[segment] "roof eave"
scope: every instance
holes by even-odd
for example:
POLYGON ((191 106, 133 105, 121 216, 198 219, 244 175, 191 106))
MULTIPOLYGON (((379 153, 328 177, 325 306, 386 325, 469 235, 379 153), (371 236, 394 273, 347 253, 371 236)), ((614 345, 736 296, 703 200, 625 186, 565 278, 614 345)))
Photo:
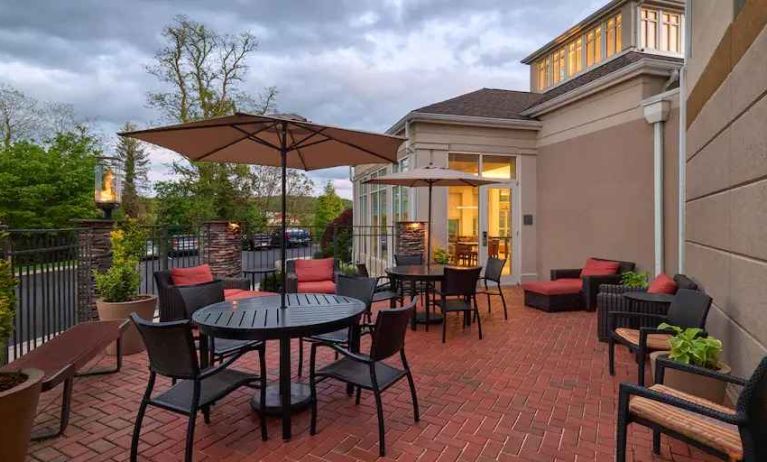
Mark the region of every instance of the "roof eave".
POLYGON ((426 122, 453 125, 463 125, 487 127, 529 130, 539 130, 542 126, 540 122, 535 120, 485 117, 448 114, 441 114, 412 111, 403 117, 390 128, 386 133, 397 133, 404 129, 405 124, 411 122, 426 122))

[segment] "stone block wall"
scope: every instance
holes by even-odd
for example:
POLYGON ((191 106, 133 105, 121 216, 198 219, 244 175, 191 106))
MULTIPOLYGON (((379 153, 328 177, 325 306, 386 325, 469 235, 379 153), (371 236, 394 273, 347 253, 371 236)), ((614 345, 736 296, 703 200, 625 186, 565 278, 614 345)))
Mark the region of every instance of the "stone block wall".
POLYGON ((419 221, 402 221, 395 224, 395 253, 403 255, 418 254, 425 254, 425 249, 426 233, 427 223, 419 221))
POLYGON ((241 277, 242 269, 242 244, 241 240, 242 226, 239 222, 217 221, 203 223, 201 249, 203 261, 209 264, 214 276, 224 278, 241 277))

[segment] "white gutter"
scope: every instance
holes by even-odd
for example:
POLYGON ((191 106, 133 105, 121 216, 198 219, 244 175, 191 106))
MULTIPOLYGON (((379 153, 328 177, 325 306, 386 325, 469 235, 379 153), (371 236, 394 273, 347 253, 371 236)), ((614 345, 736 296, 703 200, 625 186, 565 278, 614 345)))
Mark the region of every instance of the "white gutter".
POLYGON ((405 129, 407 123, 412 122, 425 122, 456 125, 479 126, 486 127, 516 129, 527 130, 539 130, 543 124, 537 120, 517 119, 509 119, 486 117, 445 114, 422 113, 422 112, 411 111, 394 124, 394 125, 385 132, 391 134, 397 133, 405 129))
POLYGON ((685 274, 685 263, 686 255, 685 251, 686 229, 686 112, 686 93, 687 61, 691 55, 692 48, 690 20, 692 13, 692 0, 687 0, 685 6, 685 15, 683 18, 682 26, 684 31, 685 49, 684 64, 680 69, 679 84, 679 135, 678 173, 678 273, 685 274))

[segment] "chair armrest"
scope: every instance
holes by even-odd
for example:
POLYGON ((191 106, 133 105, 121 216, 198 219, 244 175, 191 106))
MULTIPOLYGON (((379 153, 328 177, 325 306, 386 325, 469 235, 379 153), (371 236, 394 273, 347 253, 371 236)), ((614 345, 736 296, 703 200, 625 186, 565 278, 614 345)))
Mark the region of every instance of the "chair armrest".
POLYGON ((716 379, 741 386, 745 386, 747 382, 745 379, 735 376, 727 374, 723 374, 719 372, 690 364, 685 364, 674 361, 665 356, 657 357, 656 364, 656 383, 662 384, 666 368, 674 369, 716 379))
POLYGON ((736 413, 732 414, 723 413, 688 400, 665 394, 636 385, 627 383, 621 383, 619 390, 619 403, 623 403, 628 404, 630 396, 637 396, 656 401, 707 417, 734 425, 743 424, 746 420, 745 416, 736 413))
POLYGON ((330 343, 325 343, 320 342, 312 344, 312 350, 316 350, 318 347, 322 346, 330 348, 343 355, 344 356, 356 361, 367 364, 371 364, 375 362, 368 357, 362 355, 351 351, 336 344, 330 343))
POLYGON ((298 279, 296 273, 288 273, 286 276, 286 282, 285 293, 298 293, 298 279))
POLYGON ((552 269, 550 273, 551 279, 552 280, 567 278, 575 279, 580 278, 581 268, 575 269, 552 269))
POLYGON ((601 286, 604 284, 619 284, 621 280, 621 276, 616 274, 617 275, 597 276, 584 276, 582 279, 583 282, 582 291, 584 295, 585 306, 587 310, 593 310, 596 306, 596 298, 601 286))
POLYGON ((633 288, 620 284, 614 284, 602 283, 599 288, 599 293, 614 294, 621 295, 625 293, 638 292, 646 292, 647 288, 633 288))
POLYGON ((246 278, 218 278, 223 284, 223 289, 235 289, 250 290, 250 281, 246 278))
POLYGON ((614 331, 616 327, 616 322, 617 318, 651 319, 657 320, 659 324, 667 319, 666 316, 662 315, 629 311, 610 311, 607 313, 608 319, 608 327, 610 334, 614 331))

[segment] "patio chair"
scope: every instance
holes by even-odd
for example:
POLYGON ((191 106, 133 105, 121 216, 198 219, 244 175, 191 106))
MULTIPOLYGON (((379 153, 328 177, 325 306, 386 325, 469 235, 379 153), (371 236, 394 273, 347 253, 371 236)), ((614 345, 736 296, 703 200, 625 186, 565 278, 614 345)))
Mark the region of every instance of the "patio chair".
MULTIPOLYGON (((217 303, 225 301, 222 281, 215 281, 210 283, 190 286, 183 286, 176 288, 183 303, 187 320, 191 320, 194 313, 201 308, 217 303)), ((258 351, 260 363, 260 374, 266 375, 265 358, 265 345, 264 341, 221 339, 209 337, 209 348, 211 365, 217 361, 222 362, 229 356, 250 351, 258 351)))
MULTIPOLYGON (((403 300, 396 286, 396 281, 388 276, 380 276, 376 278, 376 287, 373 296, 373 303, 384 301, 389 301, 390 308, 394 308, 396 305, 396 301, 399 300, 401 304, 403 300)), ((362 263, 357 264, 358 275, 365 278, 370 277, 366 264, 362 263)))
POLYGON ((286 266, 287 271, 286 282, 286 292, 291 293, 316 293, 333 294, 336 290, 336 281, 338 273, 336 266, 336 261, 332 258, 326 258, 322 259, 306 259, 288 260, 286 266))
POLYGON ((508 320, 507 306, 503 292, 501 288, 501 280, 503 269, 506 263, 507 259, 501 259, 490 256, 487 260, 483 276, 479 278, 484 287, 477 292, 478 296, 483 294, 487 296, 488 310, 489 314, 491 311, 491 296, 500 296, 502 302, 504 313, 504 319, 508 320), (497 286, 497 290, 489 288, 488 281, 493 283, 497 286))
POLYGON ((656 321, 656 325, 665 322, 671 325, 683 328, 704 328, 712 299, 704 292, 685 289, 679 289, 665 316, 656 314, 632 312, 624 312, 616 311, 608 313, 610 329, 610 336, 608 342, 609 375, 614 375, 614 351, 616 342, 626 346, 631 352, 635 354, 638 365, 638 385, 644 385, 645 360, 649 352, 670 350, 669 340, 673 334, 672 330, 647 327, 643 327, 639 329, 623 328, 615 328, 617 318, 652 319, 656 321))
POLYGON ((405 336, 410 319, 415 309, 415 300, 412 300, 407 306, 379 312, 375 323, 371 328, 372 341, 368 355, 352 352, 335 343, 314 343, 311 348, 310 362, 311 415, 310 434, 315 435, 317 431, 317 383, 328 378, 335 379, 356 387, 356 404, 360 403, 361 389, 372 390, 375 399, 378 420, 379 440, 379 453, 382 457, 386 455, 385 440, 385 429, 381 393, 396 383, 404 377, 408 380, 413 408, 414 419, 417 423, 420 418, 415 385, 405 354, 405 336), (331 348, 344 357, 318 370, 316 370, 316 351, 321 346, 331 348), (402 369, 387 364, 382 361, 400 353, 402 369))
MULTIPOLYGON (((424 253, 418 253, 416 254, 394 254, 394 261, 396 266, 419 266, 425 264, 424 253)), ((411 294, 415 294, 421 296, 421 304, 425 303, 422 297, 427 296, 431 289, 431 285, 425 282, 421 282, 411 281, 410 287, 411 291, 411 294)), ((399 284, 400 298, 404 301, 405 295, 405 284, 399 284)))
MULTIPOLYGON (((233 355, 220 365, 201 370, 193 338, 191 322, 187 320, 157 323, 147 322, 132 312, 130 317, 141 335, 146 346, 149 359, 149 377, 147 387, 141 401, 136 419, 131 442, 130 461, 137 461, 139 439, 144 416, 149 405, 188 416, 185 452, 184 461, 192 462, 195 423, 198 410, 202 411, 205 423, 210 423, 210 406, 242 386, 259 386, 261 393, 261 403, 265 403, 266 379, 265 375, 259 376, 227 368, 243 354, 242 352, 233 355), (157 374, 180 381, 158 395, 152 396, 157 374)), ((261 436, 264 441, 267 437, 265 413, 262 407, 260 414, 261 436)))
MULTIPOLYGON (((357 299, 365 303, 366 307, 365 315, 368 322, 370 322, 373 296, 377 280, 373 278, 351 277, 342 275, 338 277, 337 291, 337 295, 345 296, 357 299)), ((303 360, 303 344, 304 340, 310 343, 315 343, 320 342, 336 344, 349 349, 350 328, 345 328, 339 330, 323 334, 314 335, 306 338, 299 337, 299 358, 298 375, 302 376, 303 360)))
POLYGON ((476 300, 476 288, 482 268, 481 267, 469 268, 458 268, 446 267, 439 291, 435 295, 439 295, 440 299, 436 305, 440 307, 443 316, 442 331, 442 343, 445 343, 446 339, 447 313, 464 313, 464 326, 469 325, 471 321, 471 313, 476 318, 480 341, 482 338, 481 321, 476 300))
POLYGON ((691 365, 686 365, 664 358, 659 358, 656 364, 657 383, 648 388, 625 383, 620 384, 618 409, 616 462, 626 462, 627 428, 629 424, 634 423, 648 427, 653 431, 653 452, 660 454, 660 437, 662 433, 690 444, 727 461, 759 462, 767 460, 767 414, 764 403, 767 399, 767 357, 764 357, 748 380, 691 365), (706 377, 712 378, 743 387, 734 409, 662 385, 665 368, 671 368, 706 377))
POLYGON ((395 254, 394 257, 395 265, 397 266, 420 265, 424 265, 424 256, 422 252, 417 254, 395 254))

